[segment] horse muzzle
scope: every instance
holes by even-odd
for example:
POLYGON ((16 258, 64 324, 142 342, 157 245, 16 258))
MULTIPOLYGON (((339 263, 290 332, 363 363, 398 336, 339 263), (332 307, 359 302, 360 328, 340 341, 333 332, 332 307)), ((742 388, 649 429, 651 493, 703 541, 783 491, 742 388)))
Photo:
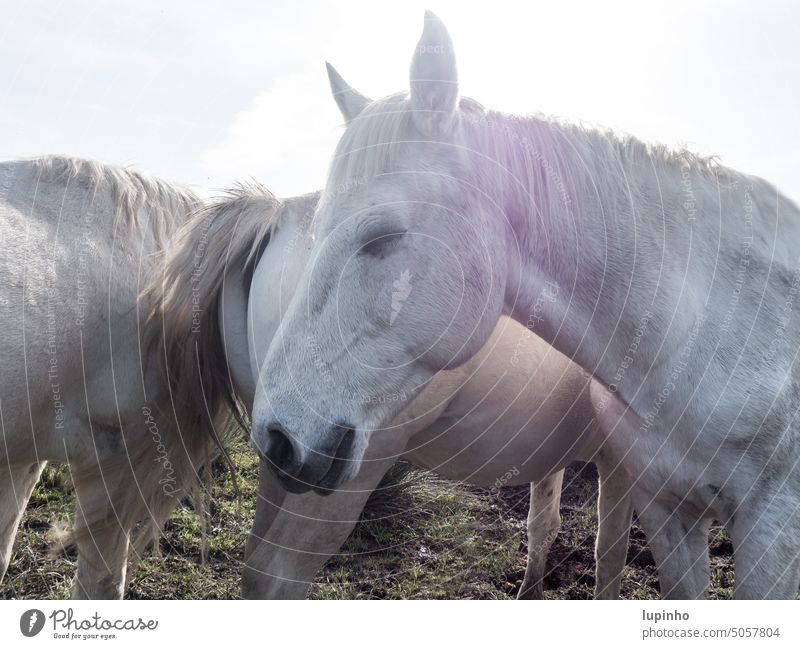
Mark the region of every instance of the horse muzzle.
POLYGON ((290 493, 302 494, 312 490, 321 495, 328 495, 355 474, 354 465, 358 460, 354 458, 356 447, 356 430, 347 424, 337 424, 322 432, 317 438, 321 441, 320 448, 312 448, 303 443, 299 435, 288 430, 278 422, 273 421, 260 428, 262 432, 253 435, 253 443, 260 455, 275 473, 281 485, 290 493))

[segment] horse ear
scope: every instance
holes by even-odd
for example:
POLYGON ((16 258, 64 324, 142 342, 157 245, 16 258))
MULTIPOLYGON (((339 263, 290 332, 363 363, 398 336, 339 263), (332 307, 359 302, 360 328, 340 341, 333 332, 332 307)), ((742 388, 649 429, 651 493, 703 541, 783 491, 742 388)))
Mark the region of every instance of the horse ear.
POLYGON ((326 62, 326 66, 332 93, 335 100, 347 124, 360 113, 367 104, 371 103, 371 100, 361 94, 350 86, 335 69, 331 64, 326 62))
POLYGON ((410 97, 414 123, 421 132, 428 137, 441 136, 449 131, 456 110, 458 98, 458 85, 456 63, 452 41, 442 21, 430 11, 426 11, 423 32, 412 59, 410 75, 410 97))

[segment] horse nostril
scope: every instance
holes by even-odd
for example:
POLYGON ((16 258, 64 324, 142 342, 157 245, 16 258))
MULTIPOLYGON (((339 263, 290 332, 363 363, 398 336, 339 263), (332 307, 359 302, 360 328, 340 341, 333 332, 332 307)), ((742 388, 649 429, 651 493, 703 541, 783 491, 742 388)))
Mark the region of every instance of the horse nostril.
POLYGON ((338 429, 342 434, 341 438, 334 454, 334 459, 348 459, 355 441, 355 429, 347 423, 338 424, 338 429))
POLYGON ((273 466, 290 475, 294 475, 301 464, 299 457, 289 436, 281 427, 276 426, 268 428, 267 435, 267 441, 266 458, 273 466))

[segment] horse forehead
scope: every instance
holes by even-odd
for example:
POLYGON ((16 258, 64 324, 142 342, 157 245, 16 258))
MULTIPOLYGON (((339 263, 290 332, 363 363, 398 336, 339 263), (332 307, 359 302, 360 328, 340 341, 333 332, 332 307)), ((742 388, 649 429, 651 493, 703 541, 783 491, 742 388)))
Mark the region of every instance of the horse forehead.
POLYGON ((327 201, 318 208, 308 232, 311 241, 315 244, 326 238, 334 231, 341 233, 347 228, 353 225, 354 217, 361 210, 357 207, 357 203, 352 196, 347 197, 337 196, 327 201))
POLYGON ((343 211, 352 213, 373 207, 407 200, 410 192, 414 193, 428 188, 423 175, 407 167, 399 167, 394 169, 363 176, 352 176, 341 182, 332 181, 328 186, 325 199, 320 202, 317 214, 331 210, 343 211))

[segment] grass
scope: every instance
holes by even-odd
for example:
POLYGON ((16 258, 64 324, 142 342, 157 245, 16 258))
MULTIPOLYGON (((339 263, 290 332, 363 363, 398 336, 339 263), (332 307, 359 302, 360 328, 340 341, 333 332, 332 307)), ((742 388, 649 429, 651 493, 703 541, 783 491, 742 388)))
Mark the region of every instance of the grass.
POLYGON ((515 589, 513 581, 524 572, 524 528, 515 521, 500 521, 505 517, 496 510, 492 499, 469 491, 458 485, 437 479, 417 471, 404 471, 392 488, 380 492, 379 502, 369 503, 359 524, 340 552, 330 560, 311 591, 311 597, 324 599, 451 598, 497 599, 511 596, 515 589))
MULTIPOLYGON (((400 464, 394 469, 366 507, 362 519, 340 552, 332 557, 311 588, 310 597, 318 599, 456 598, 513 599, 524 575, 528 487, 482 490, 442 480, 400 464)), ((199 518, 188 501, 172 516, 160 542, 159 553, 140 562, 133 573, 126 596, 133 599, 229 599, 238 597, 244 544, 253 518, 256 498, 258 462, 246 444, 239 441, 232 450, 242 496, 237 503, 231 478, 221 466, 216 469, 211 491, 211 512, 207 562, 201 563, 202 532, 199 518)), ((9 571, 0 588, 0 598, 67 598, 74 569, 74 556, 48 557, 48 538, 52 524, 70 520, 74 497, 63 469, 48 467, 33 495, 19 531, 9 571)), ((568 469, 561 509, 563 527, 551 550, 545 586, 547 598, 584 599, 593 597, 597 480, 592 465, 575 465, 568 469)), ((623 583, 623 598, 650 599, 658 597, 658 579, 642 532, 634 525, 623 583)), ((711 552, 714 599, 731 597, 733 581, 730 540, 722 530, 712 533, 711 552)))

